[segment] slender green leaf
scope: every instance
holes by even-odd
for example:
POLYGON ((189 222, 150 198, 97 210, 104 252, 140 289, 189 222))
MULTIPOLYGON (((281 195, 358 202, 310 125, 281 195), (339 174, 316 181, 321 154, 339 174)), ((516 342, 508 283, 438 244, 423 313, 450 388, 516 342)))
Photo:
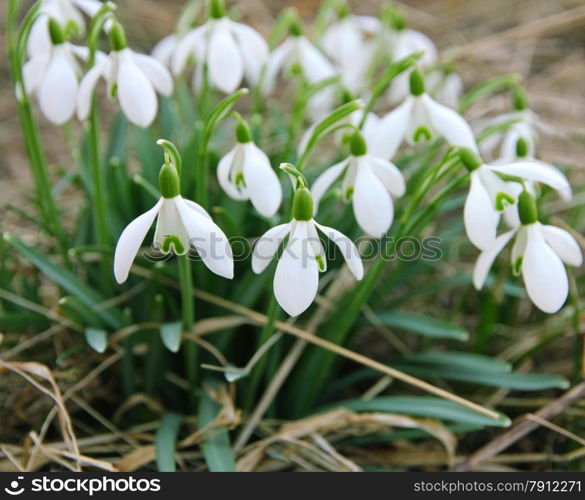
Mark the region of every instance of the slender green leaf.
POLYGON ((508 363, 502 360, 481 355, 462 352, 427 352, 406 356, 400 359, 412 364, 433 365, 445 365, 453 368, 457 368, 480 371, 488 373, 510 373, 513 367, 508 363))
POLYGON ((157 467, 160 472, 175 472, 176 468, 175 459, 176 443, 183 416, 173 413, 168 413, 163 416, 160 425, 156 432, 155 443, 156 459, 157 467))
POLYGON ((400 329, 430 337, 439 338, 447 338, 466 341, 469 337, 467 330, 451 323, 428 316, 404 312, 393 312, 382 313, 378 315, 379 320, 385 325, 391 327, 400 329))

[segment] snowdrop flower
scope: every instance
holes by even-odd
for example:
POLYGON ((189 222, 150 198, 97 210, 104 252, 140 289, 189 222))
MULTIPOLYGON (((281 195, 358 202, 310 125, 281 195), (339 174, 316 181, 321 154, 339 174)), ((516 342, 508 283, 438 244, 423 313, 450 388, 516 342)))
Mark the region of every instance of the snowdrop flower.
POLYGON ((457 109, 463 90, 463 83, 461 77, 455 72, 449 69, 450 70, 437 70, 429 72, 426 78, 430 94, 440 103, 453 109, 457 109))
POLYGON ((272 168, 268 157, 261 149, 256 146, 252 140, 251 132, 246 122, 238 116, 238 124, 236 130, 237 144, 231 151, 220 160, 217 171, 218 181, 223 190, 232 198, 236 200, 250 200, 257 211, 265 217, 272 217, 278 209, 282 200, 282 192, 280 183, 276 174, 272 168))
POLYGON ((335 64, 347 89, 354 93, 358 92, 363 88, 365 75, 369 67, 374 50, 374 41, 372 37, 380 30, 380 22, 376 17, 351 15, 347 10, 347 6, 343 6, 339 14, 340 20, 328 28, 323 35, 322 43, 323 49, 335 64))
POLYGON ((122 110, 128 119, 137 126, 146 127, 152 123, 156 116, 158 105, 156 92, 168 97, 173 92, 173 80, 168 70, 158 61, 150 56, 137 53, 128 48, 124 32, 120 24, 114 22, 108 33, 111 49, 110 54, 98 61, 87 73, 81 82, 77 99, 77 115, 80 120, 86 120, 90 112, 94 90, 99 78, 104 78, 107 83, 109 96, 117 96, 122 110))
POLYGON ((33 24, 27 43, 27 52, 31 57, 47 50, 51 43, 51 38, 49 30, 49 20, 53 18, 67 33, 78 32, 84 33, 85 29, 85 23, 82 13, 92 17, 99 11, 103 4, 97 0, 41 0, 41 4, 39 10, 39 16, 33 24))
POLYGON ((484 127, 494 126, 503 124, 507 122, 515 121, 505 130, 490 135, 482 144, 480 148, 483 154, 493 153, 499 145, 499 157, 504 161, 513 161, 517 156, 517 150, 519 141, 523 141, 526 153, 522 156, 535 157, 538 145, 540 133, 552 135, 554 130, 544 124, 532 110, 528 109, 525 94, 520 91, 516 91, 514 95, 514 111, 510 113, 505 113, 483 123, 484 127))
POLYGON ((233 279, 233 257, 227 238, 220 228, 214 223, 208 213, 199 205, 180 196, 178 171, 173 163, 167 163, 161 167, 159 179, 161 198, 153 207, 130 223, 123 231, 116 246, 114 258, 114 274, 117 282, 121 284, 126 281, 133 262, 151 226, 156 219, 156 228, 154 238, 154 247, 166 254, 172 252, 179 255, 188 253, 190 246, 194 247, 205 265, 214 273, 229 279, 233 279))
POLYGON ((293 217, 290 222, 273 227, 258 239, 253 251, 252 262, 252 270, 258 274, 264 271, 268 266, 284 240, 288 235, 288 242, 278 262, 273 282, 275 297, 282 308, 291 316, 297 316, 306 310, 314 300, 318 291, 319 272, 324 272, 327 267, 325 252, 318 234, 318 230, 336 244, 354 277, 360 281, 363 276, 363 265, 358 250, 351 240, 335 229, 318 224, 313 218, 313 203, 310 193, 302 184, 295 192, 293 203, 293 217))
POLYGON ((172 60, 180 39, 177 34, 172 34, 165 37, 158 42, 154 47, 151 53, 152 56, 162 64, 169 69, 172 69, 172 60))
MULTIPOLYGON (((88 49, 84 47, 78 47, 67 42, 59 24, 52 18, 49 23, 51 39, 50 43, 45 50, 34 55, 23 65, 23 76, 25 91, 28 95, 36 95, 41 110, 48 120, 57 125, 61 125, 69 121, 75 113, 76 99, 79 84, 78 80, 81 70, 77 58, 86 60, 88 56, 88 49)), ((20 99, 21 89, 17 87, 17 95, 20 99)))
POLYGON ((484 285, 488 272, 497 256, 511 239, 515 238, 511 254, 511 265, 515 274, 521 274, 530 300, 540 309, 547 313, 555 313, 560 309, 567 299, 569 288, 567 274, 563 263, 577 267, 582 264, 582 254, 578 244, 569 232, 557 227, 541 224, 538 220, 535 200, 526 190, 519 195, 519 209, 521 225, 501 235, 481 253, 476 263, 473 274, 473 282, 476 289, 480 290, 484 285))
MULTIPOLYGON (((398 61, 418 52, 424 52, 418 61, 419 68, 427 69, 436 63, 438 58, 438 52, 436 46, 430 38, 421 32, 406 28, 406 20, 403 14, 392 8, 392 13, 390 21, 391 26, 394 30, 390 37, 390 43, 392 50, 392 61, 398 61)), ((390 88, 388 95, 389 101, 394 104, 401 102, 408 96, 409 90, 409 72, 403 72, 394 79, 390 88)))
POLYGON ((376 238, 381 237, 387 232, 392 223, 394 214, 393 201, 392 197, 401 197, 405 192, 405 182, 401 172, 393 163, 372 154, 367 154, 368 150, 365 137, 356 129, 351 140, 351 155, 341 162, 326 169, 314 182, 311 192, 315 201, 315 210, 317 210, 319 202, 323 196, 335 181, 343 176, 342 187, 342 198, 347 202, 352 201, 354 214, 358 224, 366 234, 376 238))
MULTIPOLYGON (((332 64, 323 53, 308 40, 302 33, 302 28, 298 20, 291 24, 289 37, 272 52, 267 62, 263 82, 263 90, 267 94, 274 90, 278 75, 284 71, 299 71, 309 84, 314 84, 332 77, 337 74, 332 64)), ((311 98, 307 107, 313 119, 318 119, 331 109, 334 99, 333 93, 330 87, 326 87, 311 98)))
POLYGON ((426 93, 423 77, 419 70, 415 69, 410 75, 410 94, 402 104, 382 118, 378 128, 378 136, 374 141, 376 149, 383 152, 382 156, 386 158, 392 158, 405 138, 411 145, 422 140, 433 140, 440 136, 452 145, 468 147, 476 152, 477 146, 472 130, 463 117, 453 110, 435 101, 426 93))
POLYGON ((467 235, 472 243, 479 249, 484 250, 492 246, 496 238, 497 227, 503 212, 509 207, 516 203, 520 189, 518 183, 506 181, 500 177, 501 174, 525 181, 533 181, 543 183, 558 191, 563 199, 571 199, 571 188, 566 178, 558 169, 541 162, 518 161, 505 164, 484 164, 476 153, 467 148, 462 148, 459 153, 461 161, 470 173, 470 189, 464 205, 464 222, 467 235))
MULTIPOLYGON (((195 61, 194 85, 196 89, 200 88, 206 65, 210 83, 223 92, 232 93, 238 89, 244 77, 253 85, 258 83, 263 65, 267 59, 269 51, 267 43, 258 32, 246 25, 234 22, 225 16, 225 8, 222 0, 212 0, 210 4, 210 19, 203 25, 193 30, 177 41, 172 58, 172 69, 174 74, 181 74, 192 56, 195 61)), ((159 48, 159 56, 162 50, 164 55, 165 48, 159 48)))

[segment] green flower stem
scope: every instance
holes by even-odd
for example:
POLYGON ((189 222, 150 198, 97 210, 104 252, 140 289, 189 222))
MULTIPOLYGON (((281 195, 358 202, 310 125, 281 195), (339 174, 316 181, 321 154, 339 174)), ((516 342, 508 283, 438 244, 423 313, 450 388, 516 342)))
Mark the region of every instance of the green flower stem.
MULTIPOLYGON (((179 276, 182 306, 182 318, 183 330, 192 335, 195 317, 192 274, 191 263, 187 255, 178 256, 179 276)), ((187 379, 190 385, 189 402, 190 410, 194 411, 196 407, 196 393, 198 373, 198 350, 197 345, 193 342, 189 341, 185 343, 185 370, 187 379)))
POLYGON ((37 193, 37 201, 45 228, 56 240, 65 265, 70 268, 70 261, 68 250, 67 238, 61 222, 54 194, 51 187, 51 183, 45 156, 42 148, 37 126, 33 114, 29 97, 24 90, 24 85, 22 72, 23 60, 23 55, 19 49, 19 45, 25 44, 27 35, 32 23, 34 12, 23 21, 25 34, 19 44, 17 32, 17 19, 19 0, 10 0, 8 7, 7 26, 7 43, 12 77, 16 85, 21 91, 21 98, 17 101, 19 114, 32 174, 34 179, 37 193))
MULTIPOLYGON (((265 369, 267 362, 267 356, 262 356, 257 363, 250 375, 244 388, 243 406, 247 411, 251 411, 255 402, 255 398, 257 395, 257 389, 261 379, 265 373, 265 369)), ((274 326, 280 315, 280 308, 270 287, 270 298, 266 314, 268 321, 264 326, 257 341, 256 349, 260 349, 270 338, 274 333, 274 326)))

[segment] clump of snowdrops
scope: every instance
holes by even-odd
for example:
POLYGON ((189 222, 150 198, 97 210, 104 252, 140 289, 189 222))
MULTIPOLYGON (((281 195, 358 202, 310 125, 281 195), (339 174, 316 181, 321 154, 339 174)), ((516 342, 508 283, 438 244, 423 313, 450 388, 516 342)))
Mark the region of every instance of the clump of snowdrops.
MULTIPOLYGON (((174 32, 159 42, 148 56, 134 49, 113 3, 94 0, 40 0, 21 18, 19 0, 9 0, 8 31, 10 63, 34 185, 35 219, 44 244, 29 246, 16 234, 5 234, 5 245, 25 259, 60 289, 59 314, 86 337, 76 349, 105 350, 122 347, 121 380, 124 397, 144 392, 159 398, 167 409, 186 414, 199 411, 202 425, 211 418, 204 385, 229 384, 237 407, 252 415, 235 439, 238 450, 251 438, 262 415, 299 418, 328 404, 441 419, 446 404, 452 413, 446 421, 477 425, 507 425, 506 416, 415 378, 432 376, 522 390, 564 387, 567 381, 553 375, 520 375, 490 357, 464 353, 467 334, 460 326, 401 310, 394 290, 405 296, 417 292, 415 277, 439 265, 449 244, 434 223, 440 214, 449 214, 467 235, 474 272, 463 290, 472 305, 477 291, 510 281, 515 301, 533 303, 534 314, 559 312, 569 297, 568 268, 582 265, 581 250, 568 229, 548 224, 541 198, 571 199, 571 187, 562 171, 539 157, 539 135, 545 130, 516 77, 498 77, 467 92, 452 60, 446 59, 428 36, 410 28, 401 10, 387 4, 378 17, 353 15, 342 0, 324 2, 314 26, 305 25, 294 10, 285 10, 271 29, 268 41, 253 27, 237 20, 237 4, 229 12, 222 0, 188 2, 174 32), (347 349, 366 312, 384 324, 460 345, 452 351, 433 351, 432 344, 383 365, 347 349), (383 396, 366 405, 341 400, 334 387, 343 356, 368 368, 357 379, 389 375, 425 391, 433 396, 383 396), (72 147, 71 164, 56 178, 49 168, 38 133, 38 119, 62 127, 72 147), (496 91, 509 93, 511 112, 480 123, 469 123, 462 113, 496 91), (59 203, 62 192, 75 188, 80 200, 75 213, 64 213, 59 203), (80 147, 75 146, 75 128, 80 128, 80 147)), ((41 301, 33 291, 26 298, 41 301)), ((353 386, 349 375, 343 389, 353 386)))

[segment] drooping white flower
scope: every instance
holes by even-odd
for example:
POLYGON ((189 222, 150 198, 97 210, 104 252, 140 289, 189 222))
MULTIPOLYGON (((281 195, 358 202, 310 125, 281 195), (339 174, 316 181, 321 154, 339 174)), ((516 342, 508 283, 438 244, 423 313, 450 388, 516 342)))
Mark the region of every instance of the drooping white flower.
POLYGON ((401 197, 405 192, 405 182, 401 172, 393 163, 372 153, 368 154, 367 139, 357 130, 353 135, 351 141, 351 155, 341 162, 328 168, 316 179, 311 190, 315 203, 315 212, 321 199, 335 181, 342 177, 342 199, 352 202, 354 214, 359 226, 369 235, 377 238, 383 236, 391 226, 394 215, 393 198, 401 197))
POLYGON ((82 12, 92 18, 99 10, 103 4, 98 0, 41 0, 41 4, 39 8, 39 16, 35 21, 32 27, 27 43, 27 51, 30 57, 45 52, 51 44, 51 37, 49 31, 49 19, 53 19, 59 24, 61 28, 69 32, 76 31, 83 33, 85 30, 85 23, 82 12))
POLYGON ((160 177, 161 199, 149 210, 131 222, 123 231, 116 246, 114 258, 114 274, 117 282, 122 283, 126 280, 133 262, 150 228, 156 219, 156 228, 154 238, 154 248, 165 253, 186 254, 191 246, 195 248, 203 262, 212 272, 228 279, 233 279, 233 259, 230 245, 224 233, 213 221, 203 207, 180 196, 178 175, 174 164, 167 164, 162 167, 160 177))
POLYGON ((342 78, 343 83, 350 92, 357 93, 363 89, 365 81, 365 76, 371 62, 375 46, 374 37, 380 29, 380 22, 376 17, 351 15, 344 12, 340 20, 328 27, 323 36, 322 45, 324 50, 334 63, 342 78))
POLYGON ((473 282, 476 289, 482 288, 495 259, 511 239, 515 238, 511 254, 511 265, 515 274, 522 274, 525 286, 530 300, 541 310, 548 313, 555 313, 560 309, 567 299, 569 288, 567 274, 563 263, 577 267, 582 264, 582 254, 578 244, 569 232, 558 227, 540 224, 537 219, 536 205, 531 195, 525 191, 520 194, 519 202, 521 225, 497 237, 490 246, 483 250, 476 263, 473 274, 473 282))
MULTIPOLYGON (((465 202, 464 211, 464 222, 467 235, 472 243, 480 249, 484 250, 492 246, 496 238, 497 229, 501 216, 507 208, 515 204, 521 189, 518 183, 505 180, 499 175, 508 176, 528 181, 543 183, 558 191, 563 199, 571 199, 571 188, 565 176, 557 169, 547 164, 540 162, 517 161, 505 164, 486 164, 472 151, 464 148, 460 152, 461 161, 470 172, 470 189, 465 202)), ((514 217, 515 210, 509 217, 514 217)), ((512 221, 511 225, 517 225, 512 221)))
POLYGON ((392 158, 395 154, 403 140, 413 144, 423 140, 431 140, 441 136, 451 145, 467 147, 477 152, 477 146, 472 130, 463 117, 453 110, 435 101, 426 93, 423 77, 419 70, 415 69, 410 75, 410 83, 411 93, 402 104, 382 118, 378 128, 378 135, 373 142, 374 147, 386 158, 392 158))
POLYGON ((164 56, 172 42, 177 43, 172 52, 171 65, 174 74, 181 74, 192 57, 195 63, 194 86, 198 91, 201 85, 205 67, 207 67, 209 82, 216 88, 226 93, 232 93, 239 88, 244 76, 250 84, 255 85, 259 80, 262 68, 268 56, 269 50, 266 42, 259 33, 252 28, 244 24, 235 22, 226 17, 222 2, 213 0, 210 5, 210 18, 205 24, 192 30, 179 40, 167 39, 166 46, 159 47, 159 56, 164 56))
POLYGON ((266 217, 272 217, 277 212, 282 200, 282 191, 280 183, 276 174, 272 168, 268 156, 258 147, 253 142, 248 125, 240 119, 236 130, 237 142, 236 146, 220 160, 217 170, 218 181, 223 190, 232 198, 238 200, 251 200, 254 207, 260 214, 266 217))
MULTIPOLYGON (((61 125, 69 121, 74 115, 81 71, 80 65, 77 59, 86 60, 89 52, 87 48, 73 45, 66 41, 61 30, 56 21, 52 20, 52 38, 48 46, 41 52, 36 53, 23 65, 23 77, 25 92, 29 95, 36 95, 41 110, 48 120, 57 125, 61 125)), ((20 96, 21 89, 17 87, 17 96, 20 96)), ((102 53, 98 55, 98 59, 103 57, 102 53)))
POLYGON ((107 83, 108 95, 117 97, 123 112, 131 122, 141 127, 147 127, 154 121, 158 107, 157 93, 168 97, 173 91, 173 80, 168 70, 158 61, 151 56, 137 53, 127 47, 124 34, 120 25, 116 23, 110 29, 108 33, 112 50, 107 56, 98 60, 82 79, 77 99, 77 115, 80 120, 84 120, 89 116, 94 90, 99 79, 103 78, 107 83))
POLYGON ((171 34, 161 39, 154 47, 151 53, 151 55, 169 69, 172 69, 172 63, 173 55, 175 52, 180 39, 177 34, 171 34))
POLYGON ((426 83, 429 90, 429 94, 438 102, 453 109, 457 109, 463 90, 463 83, 461 77, 457 73, 453 71, 436 70, 430 72, 426 77, 426 83))
POLYGON ((305 187, 296 190, 293 205, 293 218, 291 222, 273 227, 258 239, 253 251, 252 268, 255 273, 262 273, 269 265, 284 239, 288 236, 288 241, 277 265, 273 283, 275 296, 281 307, 291 316, 297 316, 306 310, 313 302, 318 291, 319 272, 324 272, 327 267, 325 251, 322 246, 318 230, 334 242, 341 253, 353 275, 360 281, 363 276, 363 265, 358 250, 351 240, 335 229, 318 224, 312 217, 313 209, 311 195, 305 187))
MULTIPOLYGON (((406 28, 406 21, 403 15, 395 12, 391 23, 393 28, 389 38, 392 57, 392 61, 398 61, 421 51, 424 52, 418 61, 419 68, 428 69, 436 63, 438 58, 438 52, 436 46, 430 38, 421 32, 406 28)), ((402 102, 409 94, 409 72, 403 72, 393 80, 388 93, 388 98, 391 104, 396 104, 402 102)))

